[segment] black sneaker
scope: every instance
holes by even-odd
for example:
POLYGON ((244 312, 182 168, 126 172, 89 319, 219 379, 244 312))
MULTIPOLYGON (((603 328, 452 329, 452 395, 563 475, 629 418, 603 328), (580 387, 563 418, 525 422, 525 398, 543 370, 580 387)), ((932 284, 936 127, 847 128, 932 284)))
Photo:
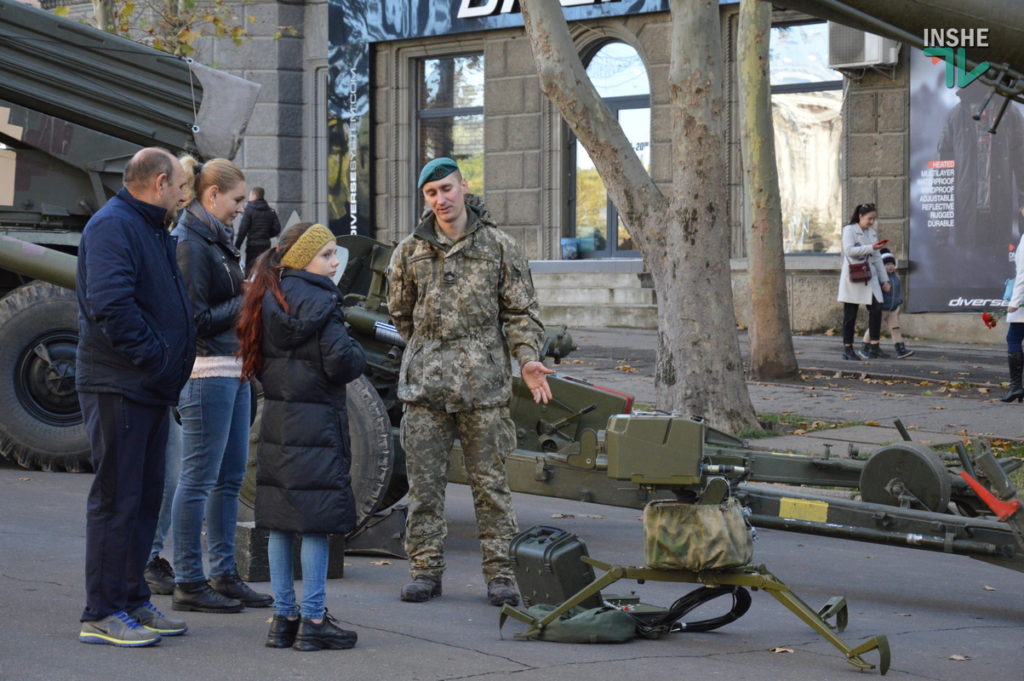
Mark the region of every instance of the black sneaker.
POLYGON ((176 611, 192 611, 212 613, 238 613, 245 607, 243 603, 236 599, 227 597, 212 589, 206 581, 197 582, 182 582, 175 585, 172 603, 172 609, 176 611))
POLYGON ((513 606, 518 605, 519 601, 518 592, 515 585, 511 579, 503 577, 496 577, 489 581, 487 587, 487 597, 491 605, 500 606, 507 604, 513 606))
POLYGON ((151 602, 147 601, 138 607, 128 611, 128 615, 134 619, 146 629, 160 634, 164 636, 173 636, 185 634, 188 628, 184 621, 169 618, 157 609, 151 602))
POLYGON ((169 562, 164 558, 157 556, 146 564, 144 572, 144 578, 153 594, 162 595, 171 595, 174 590, 174 572, 169 562))
POLYGON ((906 358, 913 355, 914 351, 907 348, 904 343, 896 343, 895 346, 896 354, 897 358, 902 359, 906 358))
POLYGON ((300 622, 299 618, 291 619, 285 616, 279 614, 275 614, 271 621, 270 627, 265 644, 267 647, 278 648, 291 648, 295 641, 300 622))
POLYGON ((412 582, 403 586, 400 593, 400 600, 408 602, 423 602, 442 595, 442 588, 440 580, 424 576, 416 576, 412 582))
POLYGON ((339 627, 336 620, 325 610, 324 615, 320 623, 316 623, 307 618, 302 618, 292 647, 297 650, 304 651, 348 649, 354 647, 357 641, 357 632, 345 630, 339 627))
POLYGON ((211 577, 209 584, 212 589, 223 596, 240 601, 247 607, 269 607, 273 605, 274 599, 272 595, 256 592, 243 581, 235 570, 230 573, 211 577))

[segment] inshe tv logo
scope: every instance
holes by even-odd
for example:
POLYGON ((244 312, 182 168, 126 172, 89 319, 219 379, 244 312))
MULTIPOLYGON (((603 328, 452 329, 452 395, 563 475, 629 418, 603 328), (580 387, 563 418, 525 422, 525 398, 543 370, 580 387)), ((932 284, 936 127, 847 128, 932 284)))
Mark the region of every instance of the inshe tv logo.
POLYGON ((924 29, 924 55, 943 59, 946 64, 946 74, 945 83, 948 88, 965 87, 989 70, 989 62, 982 62, 969 72, 966 69, 966 47, 988 47, 988 28, 948 28, 944 29, 924 29))

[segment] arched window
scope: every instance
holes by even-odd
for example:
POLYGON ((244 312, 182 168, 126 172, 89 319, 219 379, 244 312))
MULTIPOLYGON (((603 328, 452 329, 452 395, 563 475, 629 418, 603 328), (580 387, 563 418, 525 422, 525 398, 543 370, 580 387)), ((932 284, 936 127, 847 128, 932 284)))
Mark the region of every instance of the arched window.
MULTIPOLYGON (((572 136, 571 141, 571 168, 573 179, 569 201, 570 236, 575 237, 579 258, 637 257, 638 252, 631 236, 619 217, 617 210, 609 199, 603 182, 582 144, 572 136)), ((632 144, 645 168, 650 168, 650 87, 645 67, 636 50, 628 44, 618 41, 602 43, 587 62, 587 72, 599 93, 617 118, 627 138, 632 144)))

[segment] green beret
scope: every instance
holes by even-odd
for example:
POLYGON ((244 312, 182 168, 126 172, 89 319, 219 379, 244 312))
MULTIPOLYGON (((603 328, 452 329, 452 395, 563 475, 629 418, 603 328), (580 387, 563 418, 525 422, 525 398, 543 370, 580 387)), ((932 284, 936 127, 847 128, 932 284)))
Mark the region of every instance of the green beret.
POLYGON ((440 157, 429 161, 422 169, 419 175, 418 184, 420 190, 426 183, 442 179, 454 172, 459 170, 457 163, 452 158, 440 157))

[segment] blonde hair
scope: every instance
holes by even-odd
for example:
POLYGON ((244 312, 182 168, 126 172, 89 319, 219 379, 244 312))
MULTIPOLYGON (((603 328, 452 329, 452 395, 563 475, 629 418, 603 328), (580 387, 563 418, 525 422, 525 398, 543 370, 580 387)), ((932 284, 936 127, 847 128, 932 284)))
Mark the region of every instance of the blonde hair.
POLYGON ((186 154, 179 158, 185 171, 186 177, 186 203, 190 203, 194 199, 201 196, 210 187, 216 186, 223 191, 227 191, 245 181, 245 175, 232 161, 222 158, 215 158, 208 161, 202 162, 190 155, 186 154))

